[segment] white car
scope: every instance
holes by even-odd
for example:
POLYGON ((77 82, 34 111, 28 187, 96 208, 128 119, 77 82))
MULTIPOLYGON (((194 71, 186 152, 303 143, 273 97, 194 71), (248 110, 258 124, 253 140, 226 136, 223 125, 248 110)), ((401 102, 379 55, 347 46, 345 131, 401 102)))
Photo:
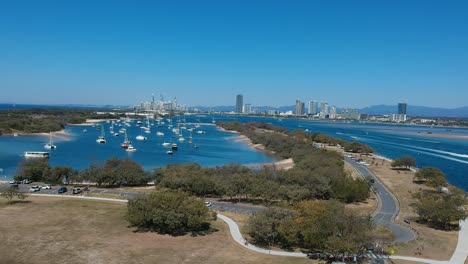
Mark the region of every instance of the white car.
POLYGON ((29 192, 36 192, 40 191, 41 188, 38 186, 32 186, 29 190, 29 192))
POLYGON ((40 188, 42 189, 49 190, 52 188, 48 185, 45 185, 40 188))
POLYGON ((204 202, 205 206, 210 207, 212 206, 211 202, 204 202))

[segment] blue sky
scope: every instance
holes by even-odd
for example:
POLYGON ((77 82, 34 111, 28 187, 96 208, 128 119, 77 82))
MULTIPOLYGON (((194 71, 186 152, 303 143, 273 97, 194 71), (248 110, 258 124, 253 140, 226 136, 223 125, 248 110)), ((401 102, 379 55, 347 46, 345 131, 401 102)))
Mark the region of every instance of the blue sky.
POLYGON ((468 1, 332 1, 218 1, 23 1, 0 2, 0 102, 31 103, 133 104, 150 97, 152 93, 178 97, 179 101, 188 105, 234 105, 236 93, 244 93, 246 103, 277 106, 294 104, 296 97, 305 100, 323 100, 337 106, 362 107, 377 104, 395 104, 401 100, 416 105, 455 107, 468 105, 468 1))

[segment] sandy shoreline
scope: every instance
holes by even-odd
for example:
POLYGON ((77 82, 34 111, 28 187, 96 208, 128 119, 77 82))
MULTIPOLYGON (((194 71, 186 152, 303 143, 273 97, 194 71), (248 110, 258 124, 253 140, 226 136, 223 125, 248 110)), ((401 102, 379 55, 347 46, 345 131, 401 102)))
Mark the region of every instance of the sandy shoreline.
MULTIPOLYGON (((219 126, 217 126, 220 131, 236 134, 236 135, 233 139, 234 142, 239 143, 245 143, 251 148, 258 151, 264 152, 268 154, 274 153, 268 150, 261 144, 253 144, 253 142, 247 136, 243 135, 236 131, 229 131, 219 126)), ((253 164, 246 165, 247 167, 252 168, 261 168, 265 166, 270 167, 274 166, 275 168, 283 170, 288 170, 294 167, 294 162, 292 158, 288 158, 290 159, 285 159, 273 162, 253 164)))

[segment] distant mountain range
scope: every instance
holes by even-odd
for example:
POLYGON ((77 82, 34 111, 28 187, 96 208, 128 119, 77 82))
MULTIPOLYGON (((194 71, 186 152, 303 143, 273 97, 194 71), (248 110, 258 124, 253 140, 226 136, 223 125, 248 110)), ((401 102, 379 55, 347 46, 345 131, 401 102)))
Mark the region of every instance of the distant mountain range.
MULTIPOLYGON (((441 117, 464 118, 468 118, 468 106, 466 107, 455 108, 453 109, 432 107, 407 105, 407 115, 414 117, 441 117)), ((376 105, 360 109, 360 112, 372 115, 388 115, 392 114, 397 113, 397 105, 376 105)), ((226 112, 235 111, 235 106, 221 106, 207 107, 200 106, 196 107, 190 107, 193 109, 195 108, 200 110, 207 111, 219 111, 226 112)), ((274 110, 283 112, 290 111, 295 111, 295 105, 289 106, 275 107, 265 106, 254 106, 252 107, 261 111, 274 110)), ((337 108, 338 114, 341 110, 341 108, 337 108)))

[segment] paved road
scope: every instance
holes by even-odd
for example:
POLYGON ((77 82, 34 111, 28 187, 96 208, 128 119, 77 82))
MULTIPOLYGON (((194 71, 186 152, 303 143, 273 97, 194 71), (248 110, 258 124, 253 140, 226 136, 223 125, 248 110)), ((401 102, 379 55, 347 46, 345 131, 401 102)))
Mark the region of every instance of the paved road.
POLYGON ((405 242, 410 241, 415 239, 416 237, 413 231, 408 228, 399 225, 393 222, 395 218, 399 212, 399 208, 398 203, 396 199, 393 195, 366 166, 358 163, 354 160, 345 156, 345 161, 351 164, 361 175, 365 177, 374 179, 373 186, 381 202, 381 206, 373 218, 373 222, 377 225, 385 226, 391 230, 395 238, 394 242, 405 242))

